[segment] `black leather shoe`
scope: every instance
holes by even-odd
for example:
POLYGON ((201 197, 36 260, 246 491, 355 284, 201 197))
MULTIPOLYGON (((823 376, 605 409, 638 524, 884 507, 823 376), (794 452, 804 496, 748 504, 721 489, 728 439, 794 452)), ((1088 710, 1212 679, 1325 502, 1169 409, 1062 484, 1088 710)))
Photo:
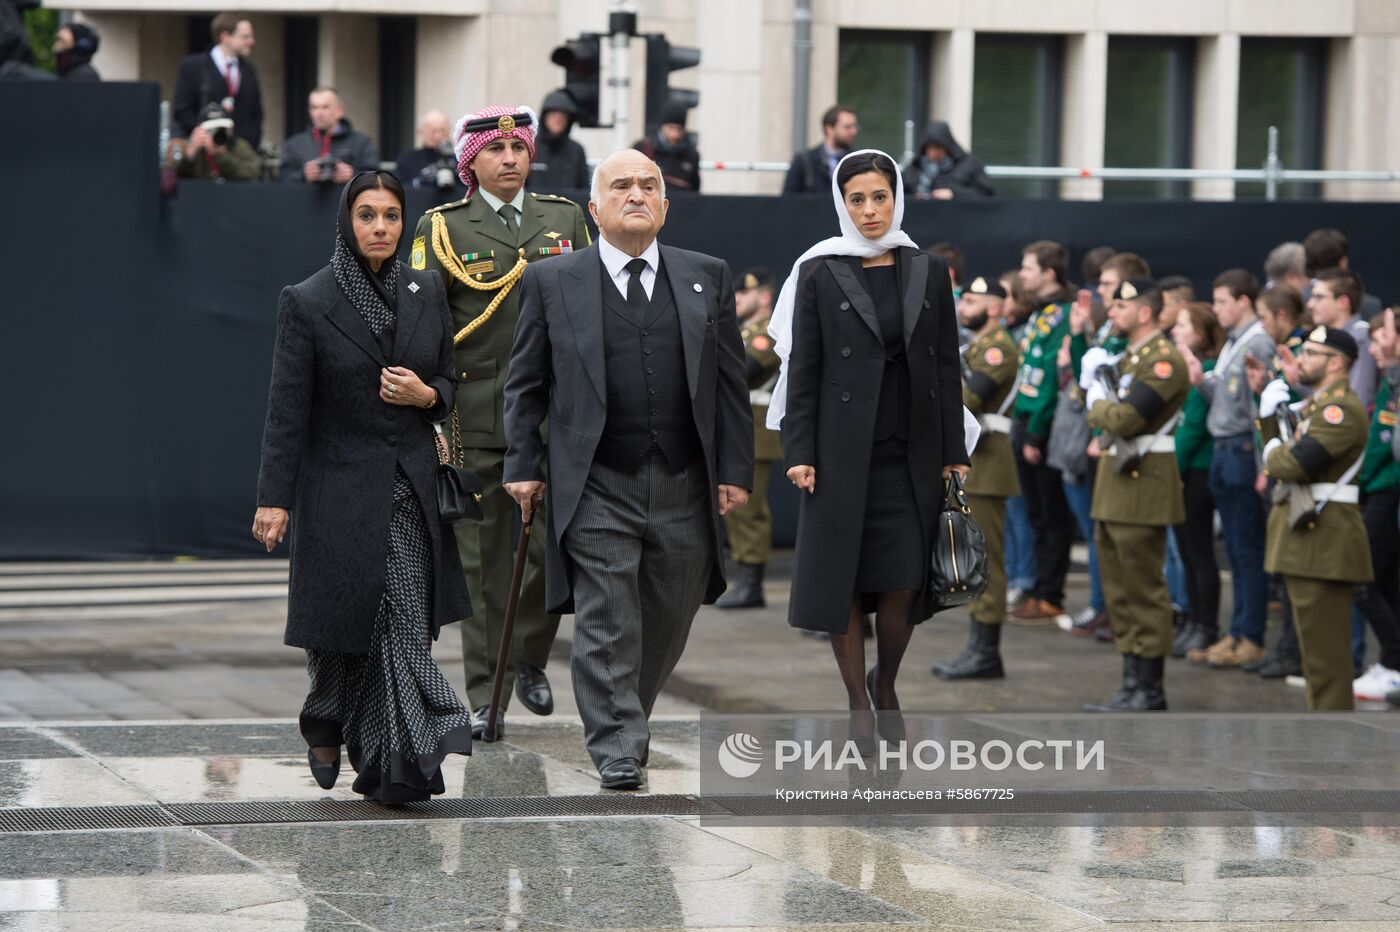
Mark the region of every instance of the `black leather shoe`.
POLYGON ((1276 653, 1271 653, 1257 671, 1258 675, 1265 679, 1280 679, 1290 676, 1302 676, 1301 660, 1295 656, 1276 653))
POLYGON ((1385 697, 1386 702, 1393 707, 1400 707, 1400 690, 1396 690, 1388 693, 1385 697))
POLYGON ((330 763, 321 762, 315 755, 314 749, 308 747, 308 761, 313 777, 321 788, 328 790, 334 787, 340 770, 340 757, 338 752, 335 761, 330 763))
POLYGON ((480 740, 487 743, 491 743, 504 736, 505 711, 501 710, 497 716, 495 735, 490 738, 486 737, 485 732, 490 705, 484 705, 472 711, 472 733, 473 739, 480 740))
POLYGON ((617 790, 634 790, 639 789, 643 782, 640 764, 634 759, 626 758, 607 765, 599 770, 602 788, 617 790))
POLYGON ((737 563, 735 567, 733 582, 727 591, 714 603, 716 608, 729 609, 764 608, 766 603, 762 587, 765 565, 737 563))
POLYGON ((547 716, 553 713, 554 705, 551 687, 543 670, 521 663, 517 663, 515 693, 520 702, 535 715, 547 716))

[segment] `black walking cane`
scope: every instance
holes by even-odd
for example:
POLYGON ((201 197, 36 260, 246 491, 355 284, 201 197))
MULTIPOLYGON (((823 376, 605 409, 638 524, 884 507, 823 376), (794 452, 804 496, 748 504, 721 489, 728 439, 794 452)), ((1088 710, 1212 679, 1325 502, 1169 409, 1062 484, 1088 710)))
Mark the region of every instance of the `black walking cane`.
POLYGON ((508 662, 514 625, 517 612, 533 521, 536 515, 542 508, 542 499, 538 494, 532 498, 530 516, 523 519, 514 562, 512 576, 496 665, 487 721, 483 734, 484 741, 492 742, 497 739, 498 709, 508 662))

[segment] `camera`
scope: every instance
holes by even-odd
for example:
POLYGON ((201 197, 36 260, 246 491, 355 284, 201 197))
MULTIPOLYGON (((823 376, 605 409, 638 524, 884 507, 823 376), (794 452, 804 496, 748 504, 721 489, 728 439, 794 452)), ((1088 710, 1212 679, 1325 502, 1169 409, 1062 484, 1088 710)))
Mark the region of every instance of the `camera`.
POLYGON ((315 160, 320 172, 319 181, 322 183, 333 183, 335 180, 334 176, 337 164, 337 159, 328 154, 315 160))
POLYGON ((234 141, 234 125, 233 120, 221 111, 215 112, 212 109, 206 113, 206 118, 199 124, 199 128, 208 134, 212 144, 219 147, 226 148, 232 145, 234 141))
POLYGON ((421 169, 416 187, 435 187, 443 191, 451 190, 458 184, 455 153, 450 143, 444 142, 438 149, 438 159, 421 169))

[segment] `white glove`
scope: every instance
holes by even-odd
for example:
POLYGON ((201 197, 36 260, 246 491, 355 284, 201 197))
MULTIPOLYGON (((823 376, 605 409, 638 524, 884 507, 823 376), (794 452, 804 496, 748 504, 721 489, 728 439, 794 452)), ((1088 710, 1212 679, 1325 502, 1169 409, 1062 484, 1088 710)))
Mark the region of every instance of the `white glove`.
POLYGON ((1283 380, 1275 379, 1266 385, 1261 394, 1259 412, 1260 416, 1265 418, 1274 416, 1280 407, 1289 403, 1291 399, 1289 387, 1283 380))
POLYGON ((1267 442, 1263 449, 1263 460, 1267 462, 1269 455, 1276 449, 1283 445, 1283 440, 1276 437, 1267 442))
POLYGON ((1106 390, 1100 381, 1094 380, 1085 390, 1085 406, 1086 410, 1092 410, 1095 404, 1099 401, 1105 401, 1109 399, 1106 390))
POLYGON ((1099 367, 1111 361, 1110 355, 1101 347, 1094 346, 1088 349, 1081 360, 1081 373, 1079 381, 1080 387, 1087 392, 1092 384, 1097 381, 1096 374, 1099 367))

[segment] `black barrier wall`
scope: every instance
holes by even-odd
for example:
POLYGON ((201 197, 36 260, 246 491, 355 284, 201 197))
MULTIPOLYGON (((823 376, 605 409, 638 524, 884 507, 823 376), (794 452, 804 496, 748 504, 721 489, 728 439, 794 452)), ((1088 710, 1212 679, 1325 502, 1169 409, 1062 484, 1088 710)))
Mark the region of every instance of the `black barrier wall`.
MULTIPOLYGON (((182 554, 209 556, 257 553, 250 529, 279 290, 314 273, 329 260, 338 190, 327 186, 184 183, 170 200, 159 197, 156 160, 156 86, 109 83, 83 87, 53 83, 0 84, 0 170, 8 181, 3 300, 7 376, 0 391, 6 439, 0 465, 0 559, 101 558, 182 554)), ((1270 247, 1321 226, 1340 227, 1352 240, 1352 264, 1383 299, 1400 296, 1400 274, 1391 255, 1400 207, 1389 204, 992 201, 911 203, 903 226, 922 245, 950 239, 964 248, 972 274, 994 274, 1017 265, 1023 243, 1049 237, 1072 248, 1072 272, 1087 249, 1104 243, 1143 254, 1158 274, 1185 273, 1205 295, 1216 271, 1240 264, 1258 272, 1270 247)), ((676 196, 662 238, 668 243, 721 256, 737 270, 760 263, 781 274, 809 244, 838 230, 831 202, 820 195, 795 198, 676 196)), ((779 540, 791 541, 796 496, 780 475, 774 485, 779 540)), ((409 207, 410 223, 434 202, 415 192, 409 207)))

